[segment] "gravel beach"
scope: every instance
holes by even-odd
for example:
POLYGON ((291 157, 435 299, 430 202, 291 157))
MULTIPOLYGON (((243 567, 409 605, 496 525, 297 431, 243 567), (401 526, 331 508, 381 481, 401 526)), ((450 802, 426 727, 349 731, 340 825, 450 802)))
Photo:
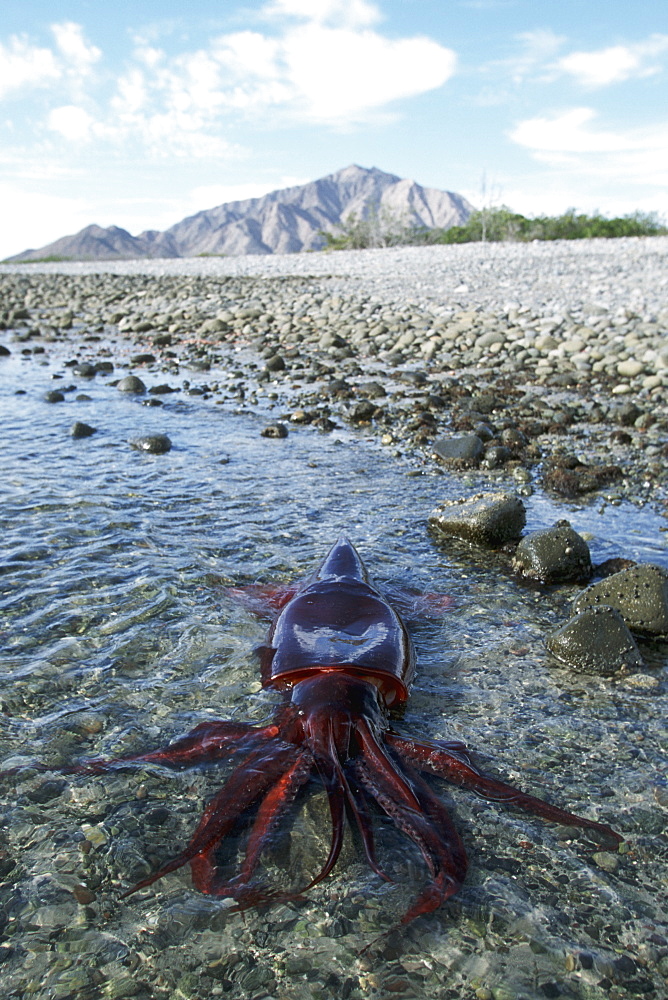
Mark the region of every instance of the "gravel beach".
MULTIPOLYGON (((543 1000, 664 1000, 668 981, 665 742, 668 597, 666 542, 668 422, 668 238, 523 245, 473 245, 283 256, 5 266, 0 272, 0 407, 4 426, 1 589, 3 660, 0 682, 0 817, 0 960, 7 999, 176 1000, 227 996, 239 1000, 543 1000), (281 699, 261 684, 255 651, 266 641, 266 626, 239 600, 239 587, 303 580, 342 529, 350 532, 380 590, 431 598, 410 628, 417 652, 416 682, 397 732, 466 742, 479 769, 615 830, 626 839, 619 849, 444 782, 435 787, 468 850, 470 869, 461 891, 431 916, 397 927, 426 877, 419 850, 388 819, 374 814, 380 863, 394 881, 382 881, 349 831, 336 870, 301 899, 238 914, 227 901, 195 891, 186 867, 126 899, 120 895, 186 845, 229 770, 224 763, 176 771, 146 766, 91 776, 70 772, 72 762, 147 752, 212 719, 265 723, 281 699)), ((331 818, 326 795, 315 782, 277 832, 261 873, 270 885, 307 885, 330 848, 331 818)), ((244 864, 243 829, 221 845, 230 877, 244 864)))
POLYGON ((256 257, 47 264, 6 266, 1 273, 3 340, 9 350, 36 353, 57 342, 78 346, 74 361, 93 363, 111 357, 117 367, 163 374, 172 390, 196 392, 220 399, 235 396, 247 406, 267 404, 293 424, 316 423, 325 430, 340 421, 375 432, 384 445, 425 465, 479 466, 500 480, 510 478, 525 489, 538 474, 546 487, 571 498, 606 488, 609 496, 665 504, 668 419, 668 237, 523 244, 476 244, 256 257))

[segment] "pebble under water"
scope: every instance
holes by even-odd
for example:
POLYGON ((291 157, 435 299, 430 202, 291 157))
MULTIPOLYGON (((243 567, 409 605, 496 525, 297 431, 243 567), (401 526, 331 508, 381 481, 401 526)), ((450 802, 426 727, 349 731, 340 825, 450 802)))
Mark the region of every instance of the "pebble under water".
MULTIPOLYGON (((666 728, 668 643, 640 640, 644 672, 612 680, 569 673, 550 658, 543 645, 546 633, 566 620, 577 586, 530 587, 513 580, 502 557, 456 545, 438 546, 426 532, 427 515, 438 502, 486 487, 480 475, 415 475, 409 463, 391 458, 360 432, 299 427, 280 440, 260 436, 269 416, 186 396, 154 409, 98 380, 51 405, 43 400, 62 364, 10 357, 0 365, 0 415, 3 431, 1 604, 0 747, 4 768, 26 767, 2 778, 0 957, 6 998, 190 998, 228 996, 239 1000, 386 997, 492 1000, 665 998, 668 980, 666 728), (124 901, 118 895, 186 845, 207 802, 224 782, 221 765, 178 772, 140 766, 99 777, 62 775, 58 768, 81 758, 135 753, 163 745, 207 718, 265 721, 281 699, 260 687, 255 650, 267 628, 229 595, 227 587, 294 579, 309 574, 341 531, 350 534, 377 585, 449 594, 451 609, 412 628, 419 666, 411 700, 396 728, 408 735, 465 740, 481 769, 613 827, 629 840, 616 855, 567 830, 435 781, 466 844, 471 866, 463 891, 434 914, 397 931, 396 927, 425 878, 418 850, 384 817, 376 816, 381 862, 396 881, 387 885, 368 868, 356 836, 349 834, 334 874, 296 903, 237 914, 231 904, 193 891, 187 867, 124 901), (157 456, 133 449, 128 442, 145 434, 168 434, 173 449, 157 456), (99 429, 93 436, 73 440, 70 427, 79 419, 99 429), (30 770, 30 762, 48 762, 53 771, 30 770)), ((668 566, 665 520, 649 510, 595 501, 582 509, 536 494, 527 500, 529 528, 546 527, 563 516, 588 537, 594 563, 619 555, 668 566)), ((278 885, 302 884, 318 870, 329 848, 330 822, 326 798, 314 781, 265 860, 266 878, 278 885)), ((230 837, 230 874, 238 867, 244 840, 230 837)))

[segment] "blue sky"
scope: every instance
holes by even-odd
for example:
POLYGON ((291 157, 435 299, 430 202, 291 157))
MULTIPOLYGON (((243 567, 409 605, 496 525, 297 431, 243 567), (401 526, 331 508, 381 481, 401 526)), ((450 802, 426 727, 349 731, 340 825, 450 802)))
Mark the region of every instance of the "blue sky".
POLYGON ((426 186, 461 192, 474 203, 504 203, 527 214, 555 213, 570 207, 613 214, 644 210, 668 214, 668 5, 662 0, 448 0, 113 0, 2 0, 0 11, 0 257, 41 245, 93 222, 120 225, 134 234, 148 228, 162 229, 199 210, 321 177, 353 162, 411 178, 426 186))

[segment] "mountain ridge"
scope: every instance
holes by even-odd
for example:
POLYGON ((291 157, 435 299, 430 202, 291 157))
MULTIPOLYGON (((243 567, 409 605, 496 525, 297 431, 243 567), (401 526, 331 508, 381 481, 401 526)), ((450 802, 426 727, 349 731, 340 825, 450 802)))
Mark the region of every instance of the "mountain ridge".
POLYGON ((365 218, 374 211, 400 218, 408 224, 431 228, 447 228, 464 223, 474 209, 467 200, 457 193, 424 187, 415 182, 380 170, 352 165, 306 184, 277 190, 259 197, 229 202, 195 213, 163 231, 147 230, 135 236, 118 226, 101 227, 93 223, 75 234, 63 237, 39 249, 28 249, 7 260, 15 263, 52 257, 76 260, 97 260, 192 257, 202 255, 229 255, 290 253, 321 249, 326 244, 322 232, 336 232, 349 215, 365 218))

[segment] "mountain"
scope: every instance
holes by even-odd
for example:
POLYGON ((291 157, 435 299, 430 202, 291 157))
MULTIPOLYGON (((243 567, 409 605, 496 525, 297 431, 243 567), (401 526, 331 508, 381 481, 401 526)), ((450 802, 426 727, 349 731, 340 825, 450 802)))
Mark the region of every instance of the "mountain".
POLYGON ((374 211, 401 219, 402 223, 432 228, 446 228, 464 223, 472 212, 472 206, 459 194, 423 187, 415 182, 376 169, 352 165, 323 178, 303 185, 272 192, 262 197, 227 203, 195 214, 162 232, 149 230, 136 237, 116 226, 105 228, 92 224, 73 236, 67 236, 39 249, 27 250, 9 259, 14 262, 56 257, 78 260, 103 260, 154 257, 189 257, 206 254, 230 255, 286 253, 320 249, 325 243, 320 231, 335 232, 351 214, 364 218, 374 211))

